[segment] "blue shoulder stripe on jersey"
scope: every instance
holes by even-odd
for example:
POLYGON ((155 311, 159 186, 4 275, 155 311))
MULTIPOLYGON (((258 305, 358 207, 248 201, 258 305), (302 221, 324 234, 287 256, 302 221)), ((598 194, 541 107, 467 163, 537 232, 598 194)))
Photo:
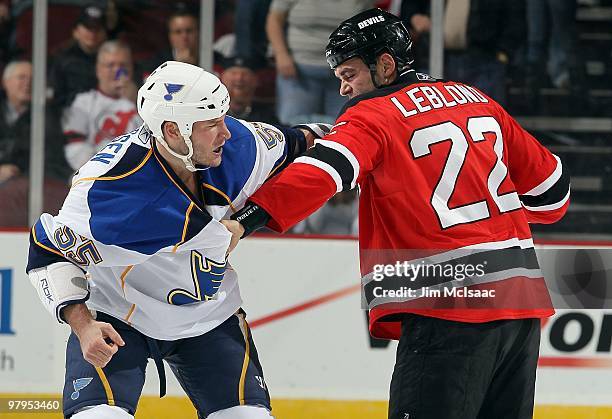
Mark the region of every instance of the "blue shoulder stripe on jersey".
MULTIPOLYGON (((88 193, 88 203, 91 215, 89 222, 92 235, 95 240, 108 245, 113 245, 148 255, 154 254, 164 247, 173 246, 182 241, 187 212, 192 202, 165 174, 156 159, 149 159, 140 169, 126 176, 110 181, 99 179, 94 182, 88 193)), ((205 226, 211 218, 206 212, 193 211, 192 217, 201 218, 198 226, 205 226)))
POLYGON ((104 177, 112 177, 124 175, 135 168, 148 156, 149 148, 133 143, 128 145, 128 148, 125 153, 121 158, 112 168, 102 175, 104 177))
MULTIPOLYGON (((254 168, 257 154, 257 149, 256 140, 252 132, 240 122, 234 118, 226 115, 225 122, 231 134, 230 138, 223 147, 222 162, 220 166, 200 172, 202 183, 211 186, 219 191, 232 201, 237 197, 249 178, 254 168)), ((211 194, 218 193, 212 189, 205 186, 204 190, 205 194, 205 200, 211 194)), ((214 199, 220 202, 225 201, 229 205, 226 198, 221 195, 221 199, 214 199)))
POLYGON ((35 269, 47 266, 57 262, 66 262, 67 260, 48 238, 39 220, 33 227, 30 233, 30 243, 28 255, 28 259, 26 269, 26 273, 33 269, 35 269))
POLYGON ((40 220, 38 220, 31 230, 31 237, 34 243, 45 250, 63 257, 63 254, 48 237, 44 229, 40 220))

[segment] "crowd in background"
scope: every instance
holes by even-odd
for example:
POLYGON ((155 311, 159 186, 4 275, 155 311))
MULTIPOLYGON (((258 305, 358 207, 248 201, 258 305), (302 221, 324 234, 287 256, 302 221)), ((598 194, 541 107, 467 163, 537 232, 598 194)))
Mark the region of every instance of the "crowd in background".
MULTIPOLYGON (((199 63, 199 1, 99 0, 83 6, 81 1, 49 0, 48 89, 44 201, 45 211, 56 212, 68 190, 71 174, 116 136, 133 129, 141 123, 135 104, 137 89, 157 66, 167 60, 176 60, 195 64, 199 63)), ((343 20, 363 10, 376 6, 384 8, 400 16, 413 35, 418 71, 427 72, 430 27, 430 0, 234 0, 216 2, 215 17, 214 69, 229 89, 231 100, 230 115, 247 120, 290 125, 305 122, 333 122, 346 100, 339 95, 339 83, 325 62, 324 51, 329 33, 343 20)), ((568 89, 574 84, 574 53, 576 0, 447 0, 444 24, 445 78, 474 85, 501 103, 506 104, 509 79, 525 87, 526 110, 537 111, 537 89, 544 87, 568 89)), ((26 225, 32 68, 31 62, 32 0, 0 0, 0 62, 3 92, 0 105, 0 226, 26 225)), ((336 197, 325 207, 295 229, 298 233, 357 234, 357 206, 355 192, 336 197)))

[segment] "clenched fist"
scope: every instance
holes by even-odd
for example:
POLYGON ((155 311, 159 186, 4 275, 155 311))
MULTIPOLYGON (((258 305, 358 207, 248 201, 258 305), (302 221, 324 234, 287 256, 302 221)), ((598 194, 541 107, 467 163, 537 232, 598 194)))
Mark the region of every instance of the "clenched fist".
POLYGON ((79 340, 84 359, 96 367, 102 368, 106 366, 113 356, 118 350, 119 346, 124 346, 125 342, 111 324, 94 320, 84 304, 76 304, 67 307, 62 310, 62 314, 64 318, 70 325, 73 331, 79 340))
POLYGON ((244 235, 245 231, 244 227, 237 221, 233 220, 222 220, 221 222, 228 230, 232 235, 231 241, 228 250, 228 255, 236 247, 239 241, 242 237, 244 235))

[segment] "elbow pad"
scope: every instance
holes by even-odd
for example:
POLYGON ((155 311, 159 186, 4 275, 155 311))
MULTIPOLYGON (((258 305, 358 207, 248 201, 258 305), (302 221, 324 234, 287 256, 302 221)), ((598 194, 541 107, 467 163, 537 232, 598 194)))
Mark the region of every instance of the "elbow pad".
POLYGON ((90 290, 88 281, 84 272, 74 264, 67 262, 57 262, 42 268, 33 269, 28 272, 29 279, 36 290, 40 299, 45 307, 56 319, 60 323, 65 323, 60 314, 61 309, 68 305, 73 304, 82 303, 88 300, 90 295, 90 290))

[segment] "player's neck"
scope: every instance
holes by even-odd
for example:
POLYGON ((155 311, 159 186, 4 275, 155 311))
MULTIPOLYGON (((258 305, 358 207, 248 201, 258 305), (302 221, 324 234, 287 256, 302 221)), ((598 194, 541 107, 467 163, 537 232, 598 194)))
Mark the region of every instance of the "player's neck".
POLYGON ((183 184, 189 188, 192 193, 196 194, 197 189, 196 188, 197 183, 195 173, 190 171, 186 168, 185 163, 181 159, 177 157, 172 155, 165 147, 158 144, 156 148, 160 155, 169 166, 176 175, 183 183, 183 184))

